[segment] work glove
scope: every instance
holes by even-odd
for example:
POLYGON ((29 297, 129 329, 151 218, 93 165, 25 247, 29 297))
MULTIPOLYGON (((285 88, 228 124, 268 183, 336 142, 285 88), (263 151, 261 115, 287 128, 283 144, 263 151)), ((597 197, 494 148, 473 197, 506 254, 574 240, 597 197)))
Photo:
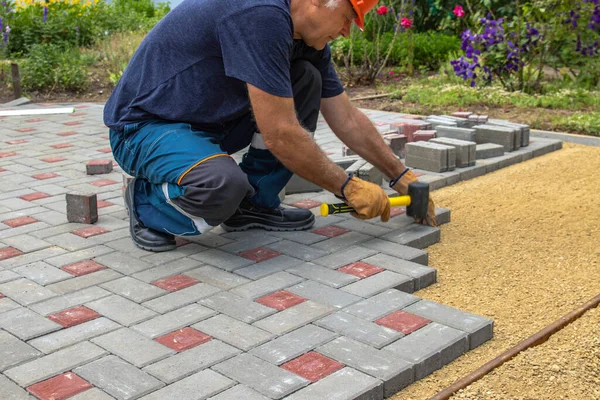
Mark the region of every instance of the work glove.
MULTIPOLYGON (((392 188, 397 191, 401 195, 408 195, 408 185, 412 182, 414 182, 418 180, 414 173, 409 170, 402 177, 392 188)), ((428 206, 428 212, 426 218, 419 218, 415 217, 415 222, 421 224, 437 227, 437 223, 435 213, 435 205, 430 195, 428 206)))
POLYGON ((390 217, 390 205, 389 198, 381 187, 377 185, 360 179, 355 177, 350 178, 342 189, 342 195, 347 204, 356 210, 350 214, 359 219, 371 219, 380 216, 382 222, 387 222, 390 217))

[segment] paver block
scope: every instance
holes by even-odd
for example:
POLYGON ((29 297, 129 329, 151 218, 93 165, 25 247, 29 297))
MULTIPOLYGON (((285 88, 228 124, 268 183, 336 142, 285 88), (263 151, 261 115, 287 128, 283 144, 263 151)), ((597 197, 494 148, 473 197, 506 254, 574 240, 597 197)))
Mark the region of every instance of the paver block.
POLYGON ((360 175, 359 174, 359 170, 368 163, 367 162, 367 161, 363 159, 359 159, 355 161, 355 162, 345 169, 346 174, 352 174, 356 176, 360 175))
POLYGON ((504 146, 499 144, 491 143, 476 144, 476 159, 486 159, 490 158, 497 157, 504 155, 504 146))
POLYGON ((331 269, 335 269, 363 259, 377 253, 375 250, 359 246, 350 246, 342 252, 335 253, 312 261, 314 263, 331 269))
POLYGON ((497 119, 489 119, 487 123, 490 125, 495 125, 504 126, 512 128, 516 128, 520 129, 521 133, 521 140, 520 147, 525 147, 529 145, 530 137, 530 126, 525 124, 521 124, 497 119))
POLYGON ((270 398, 279 399, 284 397, 308 384, 309 381, 281 368, 273 365, 261 359, 246 353, 247 354, 241 354, 231 359, 214 366, 213 369, 243 384, 252 388, 270 398))
POLYGON ((0 314, 0 327, 23 340, 27 340, 61 329, 62 326, 50 320, 45 318, 34 312, 26 308, 18 308, 13 310, 0 314))
POLYGON ((367 321, 373 321, 386 315, 392 312, 403 308, 420 300, 419 297, 395 289, 391 289, 349 306, 342 310, 346 312, 367 321))
POLYGON ((323 191, 323 189, 315 184, 306 180, 295 174, 294 174, 285 187, 285 191, 286 195, 297 194, 295 193, 318 192, 323 191))
POLYGON ((380 239, 374 239, 362 244, 364 246, 380 252, 410 261, 412 261, 424 265, 428 265, 428 253, 422 250, 380 239))
POLYGON ((90 384, 80 377, 70 372, 56 376, 47 380, 33 385, 27 388, 29 392, 30 392, 40 399, 60 399, 67 398, 92 388, 90 384))
POLYGON ((377 274, 362 279, 357 282, 348 285, 340 289, 342 290, 360 297, 365 298, 369 297, 389 289, 396 289, 411 293, 414 291, 414 279, 410 277, 389 271, 384 271, 377 274))
POLYGON ((136 399, 163 387, 165 384, 144 372, 113 355, 110 355, 75 369, 73 372, 85 379, 93 385, 102 389, 117 399, 122 400, 136 399))
POLYGON ((415 380, 421 379, 454 360, 468 350, 468 343, 467 334, 461 331, 434 322, 408 335, 385 347, 384 350, 392 352, 401 358, 414 364, 415 366, 415 380))
POLYGON ((358 277, 345 273, 330 269, 311 263, 304 263, 302 264, 287 270, 287 272, 320 283, 336 288, 343 286, 356 281, 359 279, 358 277))
POLYGON ((120 325, 106 318, 99 318, 94 320, 65 329, 31 340, 29 344, 42 351, 47 354, 61 349, 94 337, 121 328, 120 325))
POLYGON ((264 261, 236 270, 236 273, 250 279, 254 280, 266 277, 276 271, 283 271, 302 263, 302 260, 284 255, 264 261))
POLYGON ((333 331, 376 348, 379 349, 404 336, 402 333, 389 328, 378 325, 370 321, 367 321, 350 314, 343 311, 339 311, 316 321, 315 324, 319 326, 333 331))
POLYGON ((327 305, 319 304, 309 300, 268 317, 254 323, 253 326, 257 327, 278 335, 284 334, 314 321, 332 312, 335 308, 327 305))
POLYGON ((312 351, 286 363, 281 365, 282 368, 294 373, 312 382, 315 382, 320 380, 334 372, 342 369, 344 365, 336 361, 317 352, 312 351))
POLYGON ((113 169, 112 160, 106 160, 96 159, 89 161, 86 165, 86 171, 87 175, 106 174, 110 173, 113 169))
POLYGON ((31 305, 29 308, 34 311, 44 316, 68 309, 72 307, 104 297, 109 296, 111 293, 99 287, 94 286, 74 292, 52 298, 48 300, 31 305))
POLYGON ((422 300, 405 308, 404 311, 412 313, 431 320, 465 332, 469 334, 469 348, 474 349, 493 337, 493 320, 466 312, 452 307, 426 300, 422 300))
POLYGON ((516 149, 515 145, 516 133, 518 131, 520 135, 520 130, 516 130, 511 128, 491 125, 477 125, 473 128, 477 131, 477 144, 486 143, 493 143, 502 145, 504 147, 504 151, 509 152, 516 149))
POLYGON ((66 193, 66 202, 67 220, 70 222, 90 224, 96 223, 98 221, 97 200, 97 194, 84 194, 66 193))
POLYGON ((187 305, 198 301, 203 298, 208 297, 220 291, 220 289, 204 283, 199 283, 187 288, 179 290, 143 303, 142 305, 159 313, 165 313, 187 305))
POLYGON ((3 375, 0 374, 0 393, 2 393, 4 399, 11 400, 32 400, 32 397, 22 388, 16 384, 11 381, 3 375))
POLYGON ((361 179, 379 185, 381 185, 384 176, 382 172, 370 163, 367 163, 359 168, 357 176, 361 179))
POLYGON ((407 229, 403 229, 395 230, 382 236, 380 238, 400 244, 421 249, 423 249, 440 241, 441 236, 439 228, 418 224, 414 224, 407 229))
POLYGON ((419 130, 409 135, 408 136, 408 141, 411 142, 428 141, 431 139, 436 137, 436 131, 434 130, 419 130))
POLYGON ((104 283, 99 286, 118 295, 133 301, 139 303, 153 299, 162 295, 167 294, 167 291, 158 287, 149 284, 129 276, 127 276, 105 283, 104 283))
POLYGON ((329 341, 337 336, 335 333, 318 327, 314 325, 309 324, 262 345, 251 350, 250 353, 274 364, 280 365, 297 357, 329 341))
POLYGON ((193 325, 191 327, 245 351, 269 341, 274 335, 256 326, 248 324, 222 314, 216 316, 193 325))
POLYGON ((335 393, 336 399, 343 400, 360 400, 383 399, 383 382, 370 376, 351 368, 346 367, 305 388, 298 391, 285 399, 288 400, 300 400, 327 399, 331 398, 331 394, 335 393))
POLYGON ((69 400, 113 400, 114 398, 103 391, 99 389, 94 387, 74 396, 69 398, 69 400))
POLYGON ((0 330, 0 354, 3 354, 0 358, 0 372, 1 372, 9 368, 23 363, 27 361, 38 357, 41 353, 33 347, 23 341, 20 340, 7 332, 0 330))
POLYGON ((127 328, 123 328, 104 335, 91 339, 92 342, 105 349, 115 355, 139 368, 155 362, 176 353, 167 347, 132 330, 127 328))
POLYGON ((204 370, 174 383, 148 395, 143 397, 143 400, 153 400, 176 399, 184 400, 201 399, 205 399, 231 387, 235 385, 235 382, 212 370, 204 370))
POLYGON ((176 351, 179 352, 187 350, 212 340, 212 337, 194 329, 186 326, 185 328, 177 330, 162 336, 155 339, 155 341, 176 351))
POLYGON ((36 383, 73 369, 79 366, 93 361, 107 354, 105 350, 89 342, 83 342, 78 344, 7 370, 4 374, 22 386, 26 387, 36 383))
POLYGON ((240 350, 218 340, 214 339, 177 354, 168 358, 145 367, 143 371, 148 373, 164 382, 170 384, 206 368, 228 359, 240 353, 240 350))
POLYGON ((241 285, 250 282, 250 280, 235 274, 224 271, 218 268, 207 265, 196 269, 186 272, 187 275, 206 283, 224 290, 227 290, 241 285))
POLYGON ((288 291, 279 291, 269 295, 261 297, 255 300, 258 303, 279 311, 281 311, 294 306, 303 302, 308 299, 296 295, 288 291))
POLYGON ((476 139, 477 137, 475 129, 454 127, 440 126, 436 126, 437 136, 440 138, 450 138, 472 142, 477 142, 476 139))
POLYGON ((251 323, 272 314, 276 312, 273 308, 267 307, 252 300, 235 294, 230 292, 221 292, 200 301, 201 304, 212 309, 230 316, 246 323, 251 323))
POLYGON ((284 240, 268 245, 267 247, 278 252, 285 254, 292 257, 306 261, 310 261, 314 259, 322 257, 327 255, 328 253, 322 250, 313 247, 290 241, 286 240, 284 240))
MULTIPOLYGON (((16 268, 13 270, 22 276, 35 282, 41 285, 46 285, 67 279, 73 276, 64 271, 48 264, 42 261, 37 262, 16 268)), ((1 278, 2 272, 0 272, 0 282, 1 278)))
POLYGON ((110 269, 106 269, 98 271, 92 273, 62 281, 46 286, 46 288, 57 294, 65 294, 77 291, 106 282, 122 277, 123 275, 110 269))
POLYGON ((284 272, 277 272, 264 278, 242 285, 230 290, 230 292, 249 299, 255 299, 265 295, 288 287, 298 283, 304 280, 303 278, 284 272))
POLYGON ((431 142, 455 147, 456 153, 456 166, 461 168, 476 164, 476 143, 456 139, 448 138, 433 138, 431 142))
POLYGON ((349 232, 336 237, 331 238, 315 244, 312 246, 332 253, 339 252, 359 243, 366 241, 372 238, 371 236, 367 235, 357 232, 349 232))
POLYGON ((268 398, 264 396, 252 389, 244 385, 239 384, 231 388, 210 399, 211 400, 238 400, 242 399, 247 400, 268 400, 268 398))
POLYGON ((190 304, 190 305, 174 310, 165 314, 159 315, 151 319, 131 327, 134 330, 148 337, 153 338, 160 336, 200 321, 215 315, 216 312, 206 307, 196 304, 190 304))
POLYGON ((430 142, 413 142, 406 145, 406 155, 405 164, 412 168, 416 168, 434 172, 442 172, 455 169, 455 148, 430 142))
POLYGON ((378 254, 365 259, 366 262, 409 277, 414 278, 414 290, 416 291, 424 288, 436 282, 436 270, 433 268, 421 265, 421 264, 399 258, 385 254, 378 254))
POLYGON ((112 295, 86 304, 87 307, 125 326, 133 325, 156 316, 156 313, 136 303, 116 295, 112 295))
POLYGON ((191 258, 227 271, 232 271, 253 264, 253 261, 216 249, 211 249, 191 256, 191 258))
POLYGON ((384 397, 386 398, 393 395, 413 382, 413 365, 409 362, 400 359, 391 353, 375 349, 372 347, 343 336, 332 341, 317 348, 317 351, 346 365, 383 381, 384 383, 384 397))
MULTIPOLYGON (((151 283, 157 280, 184 272, 187 274, 187 272, 202 265, 200 261, 195 260, 191 258, 183 258, 164 264, 159 265, 136 273, 130 276, 147 283, 151 283)), ((160 255, 165 253, 156 253, 160 255)))
POLYGON ((0 285, 0 292, 17 302, 25 306, 38 302, 49 299, 56 296, 56 293, 49 289, 27 279, 23 278, 5 283, 0 285))
MULTIPOLYGON (((304 298, 312 300, 318 303, 337 308, 343 308, 362 299, 356 295, 352 294, 353 292, 346 290, 347 286, 341 289, 337 289, 312 281, 308 280, 291 287, 286 290, 304 298)), ((349 286, 358 284, 354 283, 349 286)))

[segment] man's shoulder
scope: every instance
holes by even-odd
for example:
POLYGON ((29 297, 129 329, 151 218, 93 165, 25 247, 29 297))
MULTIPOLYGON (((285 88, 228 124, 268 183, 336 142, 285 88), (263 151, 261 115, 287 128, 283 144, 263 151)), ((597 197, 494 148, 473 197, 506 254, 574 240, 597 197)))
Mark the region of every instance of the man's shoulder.
POLYGON ((235 8, 230 11, 236 14, 246 12, 252 10, 256 12, 272 12, 275 10, 281 11, 285 15, 290 15, 290 4, 289 0, 244 0, 236 2, 235 8))

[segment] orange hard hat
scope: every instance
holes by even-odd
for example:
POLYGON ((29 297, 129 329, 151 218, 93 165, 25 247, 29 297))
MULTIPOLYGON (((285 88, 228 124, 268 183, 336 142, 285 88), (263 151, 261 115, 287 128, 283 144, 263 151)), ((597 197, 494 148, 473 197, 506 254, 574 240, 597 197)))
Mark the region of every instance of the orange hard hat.
POLYGON ((354 21, 361 30, 364 30, 364 16, 377 4, 379 0, 350 0, 353 7, 358 16, 354 21))

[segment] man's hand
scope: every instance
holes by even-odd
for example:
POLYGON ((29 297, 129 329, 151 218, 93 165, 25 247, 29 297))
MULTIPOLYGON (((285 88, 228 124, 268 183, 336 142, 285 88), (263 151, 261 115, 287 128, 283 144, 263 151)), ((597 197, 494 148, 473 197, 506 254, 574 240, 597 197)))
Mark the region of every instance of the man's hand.
MULTIPOLYGON (((408 195, 408 185, 412 182, 416 182, 417 178, 412 171, 409 170, 393 187, 400 195, 408 195)), ((433 201, 430 196, 429 200, 427 218, 415 218, 415 222, 426 225, 433 226, 437 226, 437 223, 435 213, 435 205, 433 201)))
POLYGON ((357 218, 362 219, 371 219, 380 216, 382 222, 387 222, 390 217, 390 205, 389 198, 381 187, 372 183, 360 179, 353 176, 343 189, 342 194, 346 199, 346 203, 355 209, 357 212, 350 213, 357 218))

